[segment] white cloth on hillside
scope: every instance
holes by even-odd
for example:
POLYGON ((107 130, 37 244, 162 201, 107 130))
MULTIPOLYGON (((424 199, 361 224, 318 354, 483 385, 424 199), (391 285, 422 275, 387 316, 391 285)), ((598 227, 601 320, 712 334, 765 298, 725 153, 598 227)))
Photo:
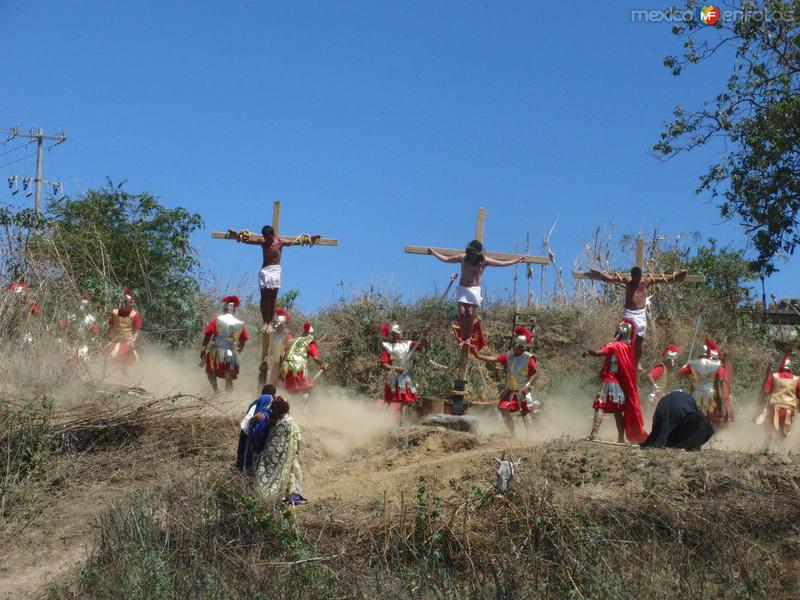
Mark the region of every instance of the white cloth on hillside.
POLYGON ((635 310, 626 308, 624 311, 623 317, 633 322, 636 327, 636 336, 644 338, 647 327, 647 321, 646 308, 635 310))
POLYGON ((458 284, 456 291, 456 301, 459 303, 469 304, 473 305, 480 306, 482 301, 481 288, 480 286, 466 287, 458 284))
POLYGON ((281 265, 268 265, 261 268, 259 272, 259 288, 264 289, 279 289, 281 286, 281 265))

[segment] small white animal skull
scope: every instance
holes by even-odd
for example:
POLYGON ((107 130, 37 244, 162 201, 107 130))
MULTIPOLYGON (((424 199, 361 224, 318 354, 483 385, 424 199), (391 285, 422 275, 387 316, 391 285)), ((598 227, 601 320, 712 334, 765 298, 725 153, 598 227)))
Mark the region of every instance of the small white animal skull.
POLYGON ((494 458, 497 464, 497 469, 495 486, 499 493, 504 493, 508 491, 511 482, 518 467, 522 460, 521 458, 516 460, 517 461, 494 458))

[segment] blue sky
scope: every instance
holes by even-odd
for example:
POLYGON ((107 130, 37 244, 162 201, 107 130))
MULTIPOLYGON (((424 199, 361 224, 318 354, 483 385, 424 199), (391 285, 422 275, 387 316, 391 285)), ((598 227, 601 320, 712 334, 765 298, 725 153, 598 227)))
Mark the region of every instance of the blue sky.
MULTIPOLYGON (((315 309, 359 288, 398 291, 411 298, 445 284, 450 267, 427 257, 403 254, 404 244, 462 247, 473 235, 477 207, 487 206, 486 246, 508 252, 530 232, 537 247, 557 216, 560 220, 551 243, 566 272, 598 225, 620 234, 659 228, 665 236, 694 231, 742 246, 745 242, 736 223, 722 223, 716 208, 693 194, 698 176, 716 153, 711 148, 661 164, 649 151, 675 104, 696 105, 721 87, 729 67, 725 58, 675 79, 661 64, 664 55, 680 50, 667 24, 632 23, 631 9, 664 7, 660 2, 561 3, 449 1, 247 2, 179 2, 113 3, 89 0, 77 3, 53 1, 1 3, 3 93, 0 97, 0 126, 66 128, 70 140, 46 154, 46 177, 62 179, 69 195, 111 179, 127 181, 128 191, 151 190, 167 205, 180 205, 201 213, 207 228, 195 237, 204 264, 219 287, 255 293, 259 250, 209 239, 210 232, 231 226, 256 229, 271 219, 272 200, 283 200, 282 232, 320 233, 341 239, 339 248, 289 249, 284 254, 284 288, 300 288, 302 308, 315 309)), ((798 260, 791 258, 768 284, 768 293, 792 295, 798 260)), ((489 297, 503 297, 511 286, 512 271, 496 269, 486 275, 489 297)), ((33 174, 33 158, 0 169, 1 176, 33 174)), ((0 202, 12 199, 6 187, 0 189, 0 202)), ((0 156, 0 165, 24 153, 0 156)))

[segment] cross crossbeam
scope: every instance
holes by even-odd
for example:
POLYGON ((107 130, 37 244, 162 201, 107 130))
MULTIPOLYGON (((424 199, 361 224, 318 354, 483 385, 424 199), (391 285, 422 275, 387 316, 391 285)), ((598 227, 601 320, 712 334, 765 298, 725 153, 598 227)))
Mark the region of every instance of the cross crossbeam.
MULTIPOLYGON (((663 273, 656 273, 644 272, 644 240, 640 235, 636 241, 636 266, 643 270, 643 275, 648 275, 657 281, 659 277, 664 277, 669 274, 663 273)), ((689 274, 683 281, 689 283, 705 283, 706 277, 702 275, 695 275, 689 274)), ((591 279, 590 272, 573 272, 573 278, 577 280, 582 280, 591 279)), ((629 272, 612 272, 610 274, 617 275, 621 281, 624 276, 629 275, 629 272)))
MULTIPOLYGON (((490 252, 484 251, 484 256, 490 257, 499 260, 510 260, 522 257, 525 263, 542 264, 548 264, 551 262, 549 257, 518 254, 512 253, 490 252)), ((442 255, 450 257, 464 253, 464 249, 458 249, 422 246, 416 246, 408 245, 404 247, 405 253, 427 255, 429 248, 442 255)), ((486 207, 481 207, 478 211, 476 222, 476 228, 475 239, 483 243, 486 215, 486 207)))
MULTIPOLYGON (((250 241, 262 242, 263 238, 260 234, 254 233, 247 230, 241 230, 229 229, 224 232, 212 232, 211 237, 214 239, 222 239, 238 241, 242 233, 250 241)), ((297 242, 299 238, 302 238, 303 234, 296 236, 279 235, 281 201, 275 201, 273 205, 273 216, 272 225, 276 238, 285 243, 297 242)), ((323 246, 338 246, 338 240, 327 238, 317 238, 304 245, 323 246)))

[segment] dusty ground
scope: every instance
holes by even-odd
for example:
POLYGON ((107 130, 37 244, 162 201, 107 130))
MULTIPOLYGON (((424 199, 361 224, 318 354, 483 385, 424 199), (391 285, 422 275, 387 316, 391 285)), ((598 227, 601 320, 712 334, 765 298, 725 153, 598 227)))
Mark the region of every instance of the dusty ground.
MULTIPOLYGON (((368 401, 348 398, 343 391, 328 390, 324 402, 320 399, 311 409, 296 402, 292 410, 305 430, 301 457, 306 475, 305 494, 313 503, 299 509, 298 516, 325 502, 347 501, 357 504, 383 498, 395 503, 403 492, 411 495, 421 480, 444 496, 470 485, 488 489, 493 479, 493 458, 502 455, 524 458, 519 477, 537 477, 547 473, 593 497, 615 494, 631 486, 671 498, 693 494, 713 486, 736 486, 757 491, 761 482, 778 480, 795 489, 800 485, 800 463, 795 455, 712 449, 693 454, 670 451, 643 451, 637 448, 577 441, 591 417, 587 412, 582 419, 551 409, 549 420, 540 422, 533 434, 510 439, 492 417, 484 418, 478 435, 420 427, 396 428, 390 417, 368 401), (557 439, 565 433, 574 437, 557 439)), ((238 421, 251 398, 243 388, 233 396, 197 400, 189 413, 180 413, 132 432, 122 443, 102 445, 73 456, 56 459, 28 514, 19 514, 5 527, 0 545, 0 598, 19 598, 46 587, 47 582, 79 566, 91 544, 97 517, 111 504, 137 492, 145 493, 157 487, 211 472, 237 477, 231 470, 236 448, 238 421)), ((733 430, 722 435, 717 447, 758 444, 733 430)), ((611 423, 603 429, 607 439, 615 437, 611 423)))

